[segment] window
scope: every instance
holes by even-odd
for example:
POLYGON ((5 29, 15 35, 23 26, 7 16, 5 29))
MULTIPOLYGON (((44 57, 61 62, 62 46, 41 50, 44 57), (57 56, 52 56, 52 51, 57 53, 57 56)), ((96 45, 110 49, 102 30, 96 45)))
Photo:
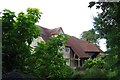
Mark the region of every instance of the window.
POLYGON ((70 50, 67 46, 65 49, 66 52, 69 52, 70 50))
POLYGON ((85 54, 89 54, 87 55, 92 56, 96 53, 89 52, 85 54))

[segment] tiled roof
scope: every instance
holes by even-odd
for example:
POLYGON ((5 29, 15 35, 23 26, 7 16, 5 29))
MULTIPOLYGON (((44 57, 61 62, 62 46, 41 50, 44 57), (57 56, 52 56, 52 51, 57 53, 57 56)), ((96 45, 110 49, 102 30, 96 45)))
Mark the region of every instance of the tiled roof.
POLYGON ((85 53, 84 51, 80 46, 77 39, 76 38, 71 36, 67 41, 67 46, 70 46, 77 56, 80 58, 82 57, 83 58, 89 58, 90 56, 86 54, 85 53))
POLYGON ((91 43, 86 42, 88 41, 84 41, 73 36, 69 36, 71 37, 67 40, 67 45, 71 47, 73 50, 78 56, 84 58, 82 57, 86 58, 84 57, 88 58, 86 57, 91 57, 84 52, 97 52, 97 53, 101 51, 96 47, 97 46, 91 43))
POLYGON ((50 34, 53 35, 58 34, 58 33, 60 29, 60 26, 59 28, 55 28, 50 31, 50 34))
MULTIPOLYGON (((83 40, 77 38, 73 36, 69 36, 71 37, 67 40, 67 46, 70 46, 75 53, 79 58, 87 58, 91 57, 87 54, 85 53, 88 52, 94 52, 99 53, 100 51, 98 47, 97 49, 97 46, 93 44, 83 40)), ((45 41, 49 40, 52 35, 58 34, 60 29, 63 29, 61 27, 52 29, 49 29, 39 26, 41 31, 41 35, 44 40, 45 41)))
POLYGON ((41 35, 44 40, 45 41, 49 40, 50 36, 49 31, 50 33, 50 29, 44 28, 45 27, 40 27, 41 35))
POLYGON ((42 38, 46 41, 48 41, 52 35, 58 34, 61 27, 58 28, 50 29, 39 26, 40 28, 42 38))

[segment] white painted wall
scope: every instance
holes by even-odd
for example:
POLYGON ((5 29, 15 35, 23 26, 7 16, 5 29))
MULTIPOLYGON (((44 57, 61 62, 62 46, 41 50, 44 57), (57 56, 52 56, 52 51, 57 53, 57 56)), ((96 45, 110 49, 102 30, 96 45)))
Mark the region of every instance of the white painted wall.
POLYGON ((64 34, 64 32, 60 29, 59 33, 62 34, 64 34))
POLYGON ((39 42, 44 41, 42 37, 39 37, 35 39, 34 37, 33 41, 30 46, 33 47, 37 46, 37 42, 39 42))
POLYGON ((68 47, 64 47, 63 52, 64 53, 63 56, 65 58, 70 58, 70 48, 68 47))

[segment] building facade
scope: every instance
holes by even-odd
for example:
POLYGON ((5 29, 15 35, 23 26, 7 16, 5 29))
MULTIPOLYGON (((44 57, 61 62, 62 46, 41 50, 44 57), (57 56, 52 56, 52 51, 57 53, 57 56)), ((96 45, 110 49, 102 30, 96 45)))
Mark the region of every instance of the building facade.
MULTIPOLYGON (((85 60, 90 58, 94 58, 100 53, 100 49, 94 44, 88 42, 77 38, 73 36, 68 35, 71 37, 67 40, 67 45, 63 47, 63 51, 64 55, 63 56, 66 60, 66 64, 74 68, 76 68, 82 66, 85 60)), ((51 37, 57 34, 64 34, 64 32, 62 28, 61 27, 52 29, 48 29, 40 26, 37 27, 39 27, 41 32, 41 36, 36 39, 35 38, 31 45, 33 47, 37 46, 37 42, 41 42, 42 41, 47 42, 50 38, 51 37)))

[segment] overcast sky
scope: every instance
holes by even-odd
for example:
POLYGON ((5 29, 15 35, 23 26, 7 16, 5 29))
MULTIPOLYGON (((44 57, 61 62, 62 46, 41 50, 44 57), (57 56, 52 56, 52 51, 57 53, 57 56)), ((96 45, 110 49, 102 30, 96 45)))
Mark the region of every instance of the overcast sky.
MULTIPOLYGON (((81 33, 84 31, 86 31, 92 28, 93 28, 93 17, 96 16, 98 11, 95 8, 95 7, 91 9, 89 8, 88 7, 90 1, 99 1, 97 0, 2 0, 0 3, 0 11, 4 9, 10 9, 10 10, 15 12, 17 13, 21 11, 27 11, 25 10, 29 7, 33 8, 37 8, 41 10, 40 11, 44 14, 42 14, 41 19, 38 24, 44 27, 52 29, 52 28, 61 27, 63 28, 63 30, 65 33, 75 37, 79 38, 81 33)), ((101 41, 101 44, 102 50, 105 50, 104 44, 103 46, 104 41, 101 41)))

